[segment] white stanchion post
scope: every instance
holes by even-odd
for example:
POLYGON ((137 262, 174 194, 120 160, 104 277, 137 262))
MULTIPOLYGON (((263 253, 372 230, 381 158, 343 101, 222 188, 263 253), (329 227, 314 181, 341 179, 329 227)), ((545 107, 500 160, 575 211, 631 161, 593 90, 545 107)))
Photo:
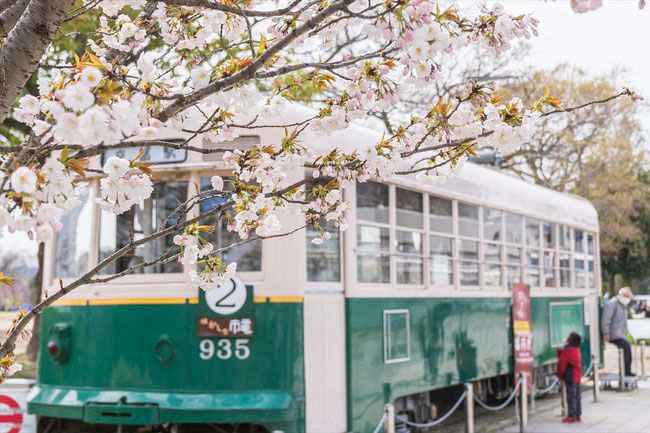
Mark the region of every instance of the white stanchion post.
MULTIPOLYGON (((634 352, 632 352, 634 355, 634 367, 636 367, 634 371, 636 371, 636 374, 639 374, 641 372, 641 368, 639 368, 639 362, 641 359, 641 355, 640 357, 639 353, 641 350, 641 345, 639 344, 639 340, 634 341, 634 348, 635 346, 634 352)), ((630 346, 630 350, 632 349, 630 346)))
POLYGON ((599 361, 597 357, 593 355, 592 356, 593 364, 593 368, 592 372, 594 385, 593 388, 593 396, 594 402, 598 402, 599 400, 599 392, 600 388, 599 377, 599 361))
POLYGON ((646 343, 644 339, 641 342, 640 348, 641 368, 640 372, 641 378, 645 378, 646 377, 645 372, 645 353, 644 355, 646 343))
POLYGON ((466 397, 466 433, 474 433, 474 407, 473 384, 470 382, 465 384, 466 392, 467 392, 466 397))
POLYGON ((624 360, 624 356, 623 349, 619 349, 619 387, 620 391, 624 391, 625 389, 625 381, 624 360))
POLYGON ((385 410, 387 414, 384 427, 385 429, 385 433, 395 433, 395 409, 393 405, 391 404, 386 404, 385 409, 385 410))
POLYGON ((528 404, 527 387, 528 389, 527 378, 527 372, 521 372, 521 385, 520 389, 521 395, 521 400, 520 427, 520 433, 525 433, 525 429, 527 425, 528 417, 527 402, 528 404))
POLYGON ((560 382, 560 386, 561 406, 560 411, 562 412, 562 416, 566 416, 566 385, 562 379, 560 382))

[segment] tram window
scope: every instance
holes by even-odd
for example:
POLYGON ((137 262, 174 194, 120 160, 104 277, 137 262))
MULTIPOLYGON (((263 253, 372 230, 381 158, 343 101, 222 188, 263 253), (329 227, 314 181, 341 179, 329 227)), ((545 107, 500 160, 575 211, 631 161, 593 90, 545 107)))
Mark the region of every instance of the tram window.
POLYGON ((399 188, 396 188, 396 224, 400 226, 421 229, 423 228, 423 199, 422 194, 412 191, 399 188))
POLYGON ((479 230, 478 207, 463 203, 458 203, 459 219, 459 235, 478 238, 479 234, 479 230))
POLYGON ((81 276, 87 272, 92 224, 92 193, 87 193, 80 199, 83 201, 82 205, 72 209, 69 213, 63 216, 61 220, 62 226, 61 230, 56 234, 56 259, 55 276, 58 278, 69 278, 81 276))
POLYGON ((432 285, 453 285, 453 279, 452 245, 452 239, 445 237, 431 235, 429 243, 431 259, 429 259, 430 279, 432 285))
MULTIPOLYGON (((186 200, 187 188, 187 181, 162 181, 154 184, 154 188, 150 198, 134 206, 129 210, 117 216, 111 212, 104 210, 101 214, 101 220, 99 250, 99 256, 100 262, 118 249, 123 247, 129 243, 130 227, 133 227, 134 240, 143 238, 155 232, 164 220, 178 205, 186 200)), ((121 272, 133 266, 154 260, 164 254, 174 245, 172 240, 175 232, 165 237, 162 237, 136 248, 131 255, 121 257, 102 270, 102 274, 112 274, 121 272)), ((158 264, 138 269, 133 273, 165 273, 182 272, 183 268, 179 262, 174 261, 164 264, 158 264)))
MULTIPOLYGON (((222 260, 226 263, 237 262, 237 272, 257 272, 261 270, 262 243, 258 240, 233 247, 221 253, 222 260)), ((212 243, 215 249, 226 247, 242 240, 236 232, 230 232, 227 228, 228 222, 234 218, 233 210, 229 209, 226 215, 221 218, 212 232, 208 235, 207 240, 212 243)), ((215 198, 204 201, 200 204, 200 212, 204 213, 212 210, 214 206, 218 206, 224 202, 225 198, 215 198)), ((207 191, 213 189, 211 184, 210 177, 200 177, 200 187, 201 191, 207 191)), ((200 224, 207 225, 214 225, 218 216, 203 219, 200 224)), ((232 183, 228 181, 230 179, 225 177, 224 190, 228 191, 232 189, 232 183)))
POLYGON ((429 208, 430 230, 433 231, 452 234, 453 230, 452 201, 442 198, 433 196, 429 196, 429 208))
POLYGON ((594 253, 594 236, 591 234, 587 234, 587 252, 589 255, 593 255, 594 253))
POLYGON ((547 222, 543 222, 543 231, 544 247, 549 248, 556 248, 555 224, 547 222))
POLYGON ((319 236, 321 233, 312 226, 307 227, 306 234, 307 266, 307 281, 340 282, 340 248, 339 250, 340 234, 339 230, 335 225, 333 221, 325 221, 322 217, 320 224, 322 228, 331 234, 331 238, 320 245, 313 244, 311 240, 319 236))
POLYGON ((574 233, 574 251, 580 253, 584 252, 583 241, 584 236, 584 232, 580 230, 575 230, 574 233))
POLYGON ((555 287, 556 283, 555 282, 555 253, 551 252, 544 252, 544 281, 545 287, 555 287))
POLYGON ((483 233, 484 239, 491 241, 501 241, 501 211, 497 210, 484 208, 483 214, 484 226, 484 231, 483 233))
POLYGON ((460 284, 463 286, 479 286, 478 251, 478 242, 465 240, 459 240, 459 256, 460 278, 460 284))
POLYGON ((390 283, 390 253, 389 228, 357 225, 357 273, 358 281, 365 283, 390 283))
MULTIPOLYGON (((322 217, 318 222, 322 229, 330 233, 331 238, 319 245, 313 244, 311 240, 320 236, 320 232, 313 226, 308 226, 306 230, 306 251, 307 281, 332 282, 340 282, 340 232, 334 221, 328 221, 322 217)), ((313 198, 311 192, 316 186, 326 186, 333 178, 322 176, 308 182, 305 187, 309 199, 313 198)))
POLYGON ((559 255, 560 277, 560 283, 561 287, 565 288, 569 288, 571 286, 570 275, 570 255, 566 253, 562 253, 559 255))
POLYGON ((565 250, 570 250, 571 246, 570 241, 570 228, 566 226, 560 226, 559 229, 559 245, 560 249, 565 250))
POLYGON ((382 223, 389 223, 389 185, 372 182, 366 182, 364 183, 357 183, 356 197, 357 205, 357 219, 382 223))
POLYGON ((521 272, 521 248, 513 247, 506 247, 506 259, 507 265, 506 269, 507 275, 507 281, 509 287, 514 283, 519 283, 522 281, 521 272))
POLYGON ((494 287, 499 287, 502 285, 501 256, 501 245, 486 243, 484 246, 484 254, 483 275, 484 285, 494 287))
POLYGON ((506 213, 505 221, 506 223, 506 240, 508 243, 521 244, 522 242, 522 217, 519 215, 506 213))
POLYGON ((540 235, 539 220, 531 218, 526 218, 526 240, 527 246, 532 247, 540 247, 540 238, 539 240, 540 235))
POLYGON ((590 260, 588 262, 588 274, 587 272, 588 278, 588 287, 591 288, 595 287, 595 282, 594 265, 594 261, 590 260))
POLYGON ((574 259, 575 277, 575 288, 585 288, 585 271, 584 273, 585 268, 584 259, 574 259))
POLYGON ((538 250, 528 250, 526 253, 526 279, 528 284, 534 287, 540 287, 540 254, 538 250))
POLYGON ((421 257, 423 252, 422 247, 422 234, 413 232, 399 231, 395 231, 395 246, 397 254, 395 261, 396 271, 396 276, 397 284, 407 284, 411 285, 416 284, 423 285, 423 258, 421 257), (414 256, 406 256, 411 254, 414 256), (402 253, 405 255, 398 255, 402 253))

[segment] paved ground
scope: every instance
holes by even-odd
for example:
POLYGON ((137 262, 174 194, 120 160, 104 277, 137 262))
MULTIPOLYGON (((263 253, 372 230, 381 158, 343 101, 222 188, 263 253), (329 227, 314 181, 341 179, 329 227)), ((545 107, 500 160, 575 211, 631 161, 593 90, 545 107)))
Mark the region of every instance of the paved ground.
MULTIPOLYGON (((593 403, 593 390, 591 381, 584 381, 582 388, 583 423, 578 424, 566 424, 561 422, 562 418, 559 393, 551 394, 536 399, 535 412, 530 412, 527 433, 650 433, 650 380, 639 381, 639 389, 625 393, 614 390, 601 391, 599 403, 593 403)), ((475 405, 475 433, 519 433, 513 403, 510 406, 498 412, 488 412, 475 405)), ((464 411, 462 407, 443 427, 431 428, 430 433, 465 433, 464 411)), ((607 343, 605 351, 605 366, 600 370, 601 374, 618 372, 618 365, 616 349, 613 345, 607 343)), ((646 374, 650 374, 650 347, 645 352, 646 374)), ((633 370, 638 369, 633 364, 633 370)))
MULTIPOLYGON (((599 402, 594 403, 590 392, 583 393, 582 408, 583 408, 582 423, 566 424, 561 422, 562 415, 557 407, 553 410, 539 411, 530 418, 526 433, 583 433, 650 433, 650 382, 644 381, 639 383, 639 388, 633 392, 601 391, 599 402)), ((498 431, 505 433, 519 433, 519 427, 515 425, 498 431)))

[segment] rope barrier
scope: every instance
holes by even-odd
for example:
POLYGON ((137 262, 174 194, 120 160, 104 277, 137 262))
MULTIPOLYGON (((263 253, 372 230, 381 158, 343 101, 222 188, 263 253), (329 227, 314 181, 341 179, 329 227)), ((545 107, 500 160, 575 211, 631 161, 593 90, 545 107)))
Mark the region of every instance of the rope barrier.
POLYGON ((549 391, 559 383, 559 378, 555 377, 553 381, 547 388, 539 389, 533 385, 533 390, 534 388, 535 393, 545 393, 549 391))
POLYGON ((387 412, 385 410, 380 420, 376 427, 373 431, 373 433, 379 433, 379 432, 384 424, 385 421, 387 416, 387 412))
POLYGON ((441 423, 447 419, 460 405, 467 395, 467 391, 464 391, 457 402, 454 405, 444 416, 436 420, 429 423, 422 424, 409 421, 403 417, 397 416, 395 417, 406 424, 410 426, 421 428, 427 428, 432 427, 441 423))
MULTIPOLYGON (((539 389, 534 386, 535 393, 545 393, 551 390, 558 382, 559 384, 559 378, 555 377, 553 381, 547 388, 539 389)), ((581 377, 585 378, 590 374, 592 369, 594 366, 595 362, 595 358, 592 358, 590 363, 587 369, 583 375, 581 377)))
POLYGON ((595 362, 595 358, 592 357, 590 364, 588 367, 587 371, 584 373, 582 377, 584 378, 588 376, 589 375, 591 371, 594 366, 595 362))
POLYGON ((506 407, 512 400, 515 396, 521 385, 521 381, 519 380, 515 388, 511 394, 505 402, 499 406, 493 407, 494 406, 489 406, 479 399, 477 395, 474 395, 474 398, 475 402, 485 409, 492 411, 497 411, 502 409, 506 407))

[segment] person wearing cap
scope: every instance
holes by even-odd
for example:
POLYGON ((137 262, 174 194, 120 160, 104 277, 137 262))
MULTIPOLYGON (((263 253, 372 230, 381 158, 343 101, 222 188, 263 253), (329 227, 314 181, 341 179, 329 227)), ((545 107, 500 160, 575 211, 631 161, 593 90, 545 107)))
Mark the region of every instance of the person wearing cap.
POLYGON ((627 309, 632 297, 632 290, 628 287, 624 287, 619 290, 618 295, 607 302, 603 308, 601 320, 601 330, 605 340, 615 345, 620 349, 624 350, 625 376, 635 376, 631 371, 632 357, 631 348, 627 338, 627 323, 628 313, 627 309))

